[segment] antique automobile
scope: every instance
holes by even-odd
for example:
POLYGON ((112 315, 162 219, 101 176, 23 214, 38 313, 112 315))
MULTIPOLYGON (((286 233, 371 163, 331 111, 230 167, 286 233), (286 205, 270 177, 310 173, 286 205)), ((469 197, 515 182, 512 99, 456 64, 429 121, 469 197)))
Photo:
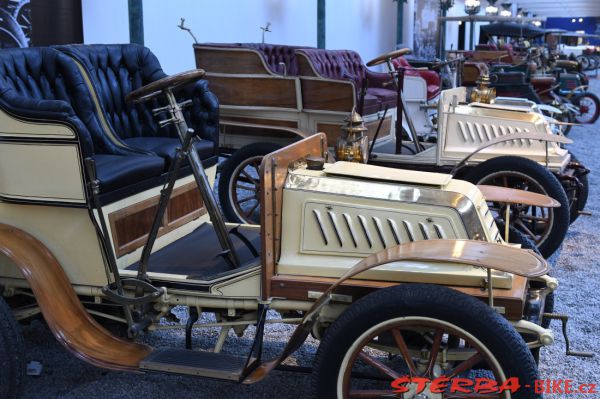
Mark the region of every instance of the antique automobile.
MULTIPOLYGON (((140 45, 72 45, 53 48, 4 49, 0 51, 0 115, 4 128, 0 136, 1 189, 0 206, 0 381, 0 397, 15 398, 23 378, 23 341, 16 321, 42 314, 56 339, 77 358, 108 370, 173 373, 248 383, 261 381, 304 343, 310 333, 321 342, 313 365, 313 390, 320 399, 387 396, 402 388, 406 398, 419 398, 413 382, 398 380, 403 374, 426 378, 486 375, 504 387, 512 377, 524 387, 497 393, 495 397, 539 398, 531 387, 538 374, 534 353, 554 341, 548 320, 567 317, 545 312, 545 299, 558 285, 548 274, 548 264, 537 253, 504 243, 480 189, 444 174, 407 171, 347 162, 324 163, 328 147, 326 134, 315 134, 264 157, 260 167, 261 225, 224 223, 211 189, 215 173, 217 106, 200 69, 166 77, 152 53, 140 45), (153 347, 133 341, 139 334, 161 328, 160 318, 176 321, 171 309, 182 305, 189 311, 180 348, 153 347), (289 323, 298 326, 275 359, 262 359, 265 323, 289 323), (203 328, 199 315, 213 313, 221 333, 213 348, 193 349, 192 328, 203 328), (253 338, 245 353, 229 353, 224 339, 232 328, 240 336, 249 326, 253 338), (101 325, 104 319, 123 323, 130 339, 114 335, 101 325), (267 311, 280 316, 267 320, 267 311)), ((520 193, 523 202, 550 200, 531 193, 520 193)), ((496 197, 514 195, 495 187, 496 197)))
MULTIPOLYGON (((449 173, 477 184, 490 184, 530 190, 550 196, 562 203, 560 208, 542 209, 527 206, 515 207, 511 223, 531 238, 546 257, 554 253, 565 237, 570 221, 575 220, 584 208, 587 197, 586 168, 571 159, 570 153, 559 145, 570 141, 553 132, 547 119, 532 104, 509 100, 492 104, 478 102, 466 106, 466 88, 442 91, 437 108, 437 144, 420 141, 417 127, 427 100, 428 82, 418 75, 407 75, 403 80, 403 95, 399 97, 395 82, 388 73, 388 83, 381 88, 369 87, 375 93, 385 90, 401 99, 391 108, 391 98, 384 110, 365 118, 365 133, 372 145, 358 157, 375 165, 449 173), (397 118, 397 104, 401 104, 405 118, 397 118), (377 122, 379 116, 380 130, 372 128, 377 122), (410 140, 402 142, 405 132, 410 140)), ((366 76, 366 68, 355 53, 347 50, 295 49, 288 46, 237 44, 195 44, 197 66, 207 69, 207 78, 220 100, 222 149, 234 152, 222 165, 219 180, 220 203, 227 219, 233 222, 258 223, 261 211, 258 169, 263 157, 285 144, 299 139, 304 134, 312 134, 324 129, 332 149, 339 141, 345 120, 354 108, 360 108, 356 80, 349 80, 351 76, 366 76), (288 82, 291 91, 290 98, 298 99, 291 108, 265 103, 286 93, 267 85, 259 86, 262 81, 288 82), (223 65, 235 64, 248 70, 223 72, 223 65), (286 75, 277 74, 272 68, 280 61, 285 65, 286 75), (239 89, 247 87, 250 94, 239 95, 239 89), (328 71, 336 71, 336 76, 325 77, 328 71), (306 91, 307 86, 321 88, 316 91, 306 91), (361 75, 353 75, 349 71, 359 71, 361 75), (350 57, 356 62, 347 63, 350 57), (297 128, 309 129, 307 133, 297 128)), ((387 62, 407 53, 409 49, 401 49, 377 58, 367 64, 387 62)), ((497 212, 497 216, 504 217, 505 212, 497 212)))

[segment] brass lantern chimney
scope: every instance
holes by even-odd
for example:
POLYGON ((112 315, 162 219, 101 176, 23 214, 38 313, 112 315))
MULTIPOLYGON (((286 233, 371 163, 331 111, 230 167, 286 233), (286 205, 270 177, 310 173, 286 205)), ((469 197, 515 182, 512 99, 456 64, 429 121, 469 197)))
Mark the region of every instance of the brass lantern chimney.
POLYGON ((471 101, 476 102, 489 104, 494 100, 496 96, 496 92, 495 88, 490 87, 490 80, 488 75, 484 74, 479 77, 477 81, 477 87, 472 91, 471 96, 471 101))
POLYGON ((368 130, 364 124, 364 121, 360 114, 353 110, 351 114, 344 120, 345 124, 341 127, 342 133, 336 144, 336 157, 338 161, 344 161, 362 163, 366 163, 368 155, 368 136, 364 135, 364 132, 368 130))

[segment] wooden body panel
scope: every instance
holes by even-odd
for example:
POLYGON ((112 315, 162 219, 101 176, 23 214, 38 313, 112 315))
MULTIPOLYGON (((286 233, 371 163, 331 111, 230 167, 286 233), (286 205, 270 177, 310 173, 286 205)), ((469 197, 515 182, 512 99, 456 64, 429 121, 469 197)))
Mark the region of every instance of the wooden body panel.
POLYGON ((283 187, 290 166, 297 162, 302 161, 309 156, 325 157, 327 150, 327 139, 324 133, 317 133, 289 146, 265 156, 262 161, 260 169, 261 173, 261 234, 263 274, 262 279, 262 295, 265 300, 271 296, 270 289, 270 279, 274 275, 276 262, 279 257, 282 230, 281 219, 283 196, 283 187))
MULTIPOLYGON (((120 257, 141 247, 145 244, 146 240, 157 210, 160 196, 156 196, 109 214, 108 218, 111 230, 116 256, 120 257)), ((195 182, 174 189, 161 226, 158 233, 159 237, 170 232, 207 213, 195 182)))
MULTIPOLYGON (((284 297, 289 300, 309 300, 308 292, 324 292, 339 279, 304 276, 277 275, 272 277, 270 290, 273 297, 284 297)), ((527 291, 527 279, 516 275, 513 280, 513 286, 511 290, 499 289, 493 289, 495 307, 504 307, 504 316, 510 320, 521 320, 527 291)), ((354 279, 347 280, 335 290, 336 294, 352 296, 353 302, 365 295, 377 290, 401 284, 402 283, 354 279)), ((476 297, 484 301, 488 300, 488 292, 480 288, 470 287, 450 286, 448 287, 468 295, 476 297)))
POLYGON ((259 74, 272 75, 272 73, 267 67, 260 54, 256 50, 245 48, 232 48, 228 49, 208 47, 204 47, 200 45, 194 45, 195 58, 197 67, 205 70, 209 72, 235 74, 259 74))
POLYGON ((301 84, 303 108, 307 110, 317 110, 343 112, 351 112, 356 105, 355 99, 356 97, 356 90, 353 83, 349 81, 341 81, 319 78, 311 78, 301 77, 301 84))
POLYGON ((297 78, 290 78, 274 76, 260 75, 240 75, 207 73, 206 78, 210 84, 210 89, 219 99, 220 104, 230 106, 261 107, 300 109, 302 105, 298 103, 297 88, 297 78))

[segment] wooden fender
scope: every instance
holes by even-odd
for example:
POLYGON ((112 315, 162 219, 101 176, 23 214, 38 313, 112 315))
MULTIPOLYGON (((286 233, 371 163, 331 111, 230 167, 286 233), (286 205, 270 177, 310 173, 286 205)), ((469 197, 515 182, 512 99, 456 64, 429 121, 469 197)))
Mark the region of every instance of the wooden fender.
POLYGON ((140 361, 152 352, 152 347, 122 340, 112 335, 95 321, 83 307, 62 267, 54 256, 43 243, 20 229, 0 223, 0 252, 12 260, 26 278, 31 288, 46 321, 56 339, 66 348, 77 357, 96 366, 114 370, 137 370, 140 361))

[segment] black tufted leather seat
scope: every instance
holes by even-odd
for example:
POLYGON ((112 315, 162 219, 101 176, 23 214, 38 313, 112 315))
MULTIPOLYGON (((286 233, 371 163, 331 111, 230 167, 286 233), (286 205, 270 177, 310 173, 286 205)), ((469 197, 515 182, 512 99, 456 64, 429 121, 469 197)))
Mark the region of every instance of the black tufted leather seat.
POLYGON ((101 192, 106 193, 146 179, 160 176, 164 168, 164 160, 160 157, 130 148, 119 139, 106 134, 102 128, 91 97, 84 80, 83 76, 70 58, 51 48, 34 48, 18 49, 0 49, 0 108, 18 117, 56 123, 64 123, 74 128, 81 146, 84 157, 93 157, 96 161, 101 192))
MULTIPOLYGON (((124 99, 128 93, 147 84, 167 76, 163 71, 156 56, 147 48, 136 44, 98 44, 96 45, 68 45, 55 47, 80 63, 92 80, 99 99, 103 115, 116 135, 120 137, 128 146, 151 152, 166 159, 166 169, 174 158, 180 143, 174 126, 159 128, 152 114, 151 110, 162 105, 158 99, 139 104, 127 104, 124 99)), ((215 95, 209 91, 207 81, 201 80, 194 84, 182 89, 178 95, 185 99, 192 99, 193 104, 184 111, 187 122, 201 139, 195 145, 200 157, 207 166, 216 163, 218 147, 218 101, 215 95)))

